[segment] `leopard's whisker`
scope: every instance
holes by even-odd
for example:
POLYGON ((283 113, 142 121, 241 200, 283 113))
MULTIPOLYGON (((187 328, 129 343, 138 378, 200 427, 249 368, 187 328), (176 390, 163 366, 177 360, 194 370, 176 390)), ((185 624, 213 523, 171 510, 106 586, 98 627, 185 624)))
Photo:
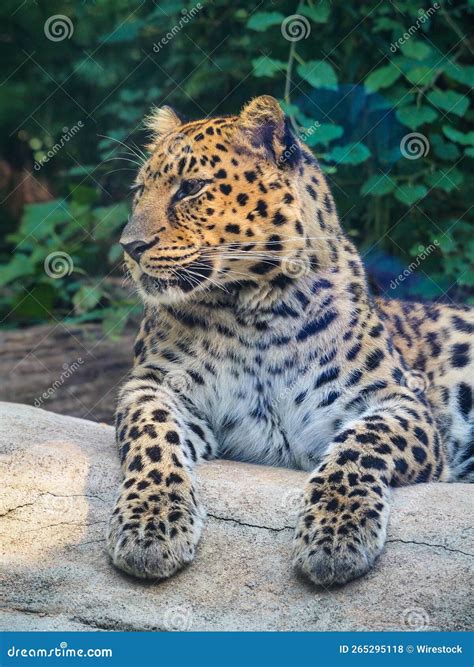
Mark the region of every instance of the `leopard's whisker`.
POLYGON ((141 167, 140 163, 128 157, 120 156, 114 156, 104 160, 103 163, 120 160, 122 161, 126 161, 138 166, 141 167))
POLYGON ((138 158, 140 167, 147 158, 147 156, 142 152, 141 156, 136 150, 132 150, 130 146, 126 144, 122 141, 110 136, 106 135, 102 135, 98 134, 99 137, 112 141, 124 147, 126 151, 137 158, 138 158))

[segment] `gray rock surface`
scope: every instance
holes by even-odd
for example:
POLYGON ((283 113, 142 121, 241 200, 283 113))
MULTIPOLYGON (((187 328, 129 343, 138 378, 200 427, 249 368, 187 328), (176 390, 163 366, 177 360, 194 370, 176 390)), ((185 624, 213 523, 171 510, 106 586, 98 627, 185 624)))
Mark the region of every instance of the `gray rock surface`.
POLYGON ((291 544, 300 489, 306 480, 306 473, 224 461, 211 462, 198 468, 208 518, 195 562, 168 581, 143 583, 113 569, 104 548, 104 531, 121 473, 111 427, 11 403, 0 403, 1 424, 0 455, 1 482, 0 487, 0 630, 364 630, 467 630, 470 622, 469 576, 472 572, 472 531, 469 527, 472 504, 469 486, 440 484, 422 485, 394 491, 394 505, 387 546, 372 573, 339 589, 321 590, 293 572, 290 563, 291 544))

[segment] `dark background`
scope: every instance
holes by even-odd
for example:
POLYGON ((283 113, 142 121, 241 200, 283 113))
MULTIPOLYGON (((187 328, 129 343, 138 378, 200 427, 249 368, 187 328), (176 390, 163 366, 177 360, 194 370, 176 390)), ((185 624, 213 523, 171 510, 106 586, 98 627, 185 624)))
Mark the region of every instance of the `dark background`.
POLYGON ((3 0, 0 10, 0 47, 2 66, 0 93, 0 173, 2 240, 0 248, 1 326, 12 329, 42 322, 99 322, 108 336, 118 336, 140 307, 134 294, 124 288, 118 239, 129 210, 129 189, 146 140, 141 121, 152 105, 170 104, 189 118, 237 112, 248 99, 261 93, 277 96, 328 174, 345 231, 355 240, 383 295, 406 298, 472 302, 474 247, 471 200, 474 135, 469 123, 473 116, 469 94, 474 75, 473 46, 466 33, 474 8, 474 1, 429 3, 413 0, 370 2, 327 1, 238 3, 221 0, 194 3, 177 0, 16 1, 3 0))

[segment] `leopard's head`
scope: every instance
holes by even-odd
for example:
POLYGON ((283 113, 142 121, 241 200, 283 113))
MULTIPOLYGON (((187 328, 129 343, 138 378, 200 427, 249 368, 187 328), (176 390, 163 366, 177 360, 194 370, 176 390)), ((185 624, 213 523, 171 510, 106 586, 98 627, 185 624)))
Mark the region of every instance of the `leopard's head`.
POLYGON ((148 302, 173 302, 202 295, 204 290, 227 290, 229 284, 282 280, 286 263, 296 274, 305 250, 305 231, 301 213, 302 205, 298 182, 301 162, 310 156, 296 137, 276 100, 266 95, 250 101, 238 116, 212 118, 184 123, 169 106, 154 110, 148 120, 152 135, 150 155, 138 173, 134 187, 133 213, 121 237, 126 262, 143 298, 148 302))

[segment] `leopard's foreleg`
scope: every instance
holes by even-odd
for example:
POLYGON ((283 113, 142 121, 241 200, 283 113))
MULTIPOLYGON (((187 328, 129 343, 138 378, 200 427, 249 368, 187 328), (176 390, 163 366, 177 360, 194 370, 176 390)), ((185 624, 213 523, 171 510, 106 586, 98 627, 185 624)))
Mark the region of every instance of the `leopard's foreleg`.
POLYGON ((140 380, 140 370, 135 370, 133 376, 122 389, 118 404, 116 424, 124 478, 119 491, 119 495, 108 527, 107 546, 113 563, 122 570, 139 577, 148 578, 166 578, 193 559, 202 528, 204 514, 196 492, 193 469, 197 461, 214 457, 215 441, 205 422, 190 414, 181 397, 149 377, 140 380))

